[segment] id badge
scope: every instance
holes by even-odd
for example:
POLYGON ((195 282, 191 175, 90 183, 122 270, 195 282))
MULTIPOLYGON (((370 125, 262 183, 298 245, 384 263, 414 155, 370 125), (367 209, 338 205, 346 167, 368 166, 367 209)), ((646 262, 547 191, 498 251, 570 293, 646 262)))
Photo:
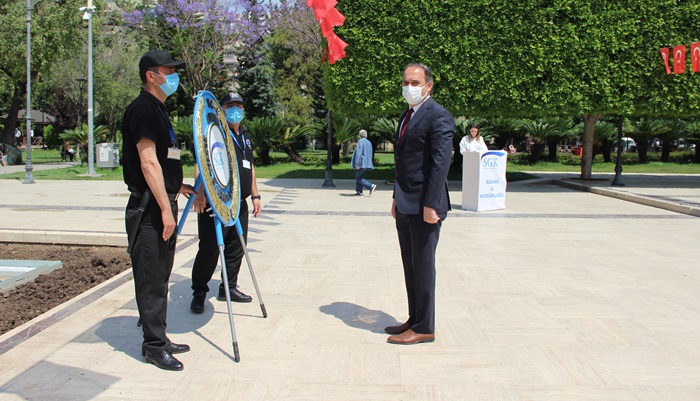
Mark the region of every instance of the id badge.
POLYGON ((250 169, 251 169, 251 165, 250 161, 246 160, 243 160, 242 163, 243 168, 250 169))
POLYGON ((173 148, 168 148, 167 158, 170 159, 176 160, 180 160, 181 151, 180 149, 176 147, 171 147, 173 148))

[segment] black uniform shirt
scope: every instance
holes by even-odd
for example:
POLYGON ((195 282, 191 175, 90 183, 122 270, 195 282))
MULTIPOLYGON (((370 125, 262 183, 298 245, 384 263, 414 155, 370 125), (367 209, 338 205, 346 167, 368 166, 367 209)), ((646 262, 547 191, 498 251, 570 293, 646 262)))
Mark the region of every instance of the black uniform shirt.
POLYGON ((147 91, 142 90, 138 97, 127 107, 124 114, 122 127, 123 145, 123 169, 124 181, 131 191, 143 193, 148 187, 141 166, 141 161, 136 144, 142 139, 147 139, 155 142, 157 159, 162 169, 166 192, 172 194, 179 192, 183 179, 182 165, 180 159, 171 159, 167 157, 169 148, 174 145, 170 134, 172 128, 165 105, 147 91))
POLYGON ((241 199, 243 200, 250 196, 252 191, 252 171, 254 156, 253 157, 252 143, 250 137, 243 131, 239 129, 241 136, 234 133, 233 129, 230 129, 234 146, 236 150, 236 155, 240 179, 240 191, 241 199), (249 161, 249 168, 243 168, 243 162, 244 156, 242 147, 245 149, 245 160, 249 161))

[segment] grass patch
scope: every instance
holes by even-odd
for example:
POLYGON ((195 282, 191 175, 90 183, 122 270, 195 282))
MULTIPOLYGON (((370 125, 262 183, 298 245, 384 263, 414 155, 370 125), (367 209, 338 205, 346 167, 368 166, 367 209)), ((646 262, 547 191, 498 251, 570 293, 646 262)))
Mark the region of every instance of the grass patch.
MULTIPOLYGON (((303 165, 288 161, 287 155, 278 151, 271 154, 274 164, 265 167, 256 161, 256 173, 258 178, 286 178, 325 179, 325 151, 305 151, 300 153, 307 163, 303 165)), ((123 180, 122 168, 110 169, 95 168, 100 177, 86 177, 87 165, 83 164, 78 166, 45 170, 33 170, 33 176, 38 180, 123 180)), ((525 172, 551 172, 580 172, 580 166, 561 163, 540 162, 533 165, 509 163, 507 167, 507 179, 511 182, 520 180, 536 178, 536 176, 525 172)), ((654 161, 647 164, 623 164, 623 174, 644 173, 692 174, 700 174, 700 164, 663 163, 654 161)), ((367 174, 367 179, 371 181, 388 181, 394 179, 393 152, 375 152, 375 169, 367 174)), ((32 164, 56 162, 60 161, 60 152, 56 150, 32 149, 32 164)), ((341 163, 332 166, 332 175, 334 179, 354 179, 354 170, 350 167, 349 158, 341 158, 341 163)), ((192 155, 183 152, 183 171, 186 182, 191 182, 194 175, 194 164, 192 155)), ((615 163, 611 162, 593 161, 592 173, 614 173, 615 163)), ((27 173, 23 171, 11 174, 0 174, 0 179, 12 179, 23 180, 27 173)), ((449 172, 448 180, 459 181, 462 177, 461 170, 449 172)))

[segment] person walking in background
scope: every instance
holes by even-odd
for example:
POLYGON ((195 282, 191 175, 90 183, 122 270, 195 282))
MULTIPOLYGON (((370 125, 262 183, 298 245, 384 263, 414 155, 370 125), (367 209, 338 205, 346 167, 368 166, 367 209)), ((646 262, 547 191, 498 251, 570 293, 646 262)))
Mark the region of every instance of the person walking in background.
POLYGON ((166 325, 169 278, 173 267, 177 237, 176 226, 178 208, 177 198, 180 193, 187 195, 194 194, 192 186, 183 184, 183 172, 176 138, 164 101, 180 86, 176 69, 184 68, 184 63, 173 60, 167 51, 154 50, 144 53, 139 63, 139 73, 144 87, 139 95, 125 110, 122 127, 124 164, 123 169, 124 180, 131 194, 125 211, 125 221, 133 272, 136 301, 143 333, 142 354, 148 362, 166 370, 183 370, 183 364, 172 355, 189 351, 189 345, 172 343, 166 336, 166 325))
POLYGON ((408 303, 408 320, 401 325, 385 327, 386 333, 391 334, 387 341, 394 344, 414 344, 435 341, 435 256, 441 225, 451 208, 448 190, 447 176, 452 157, 452 141, 455 129, 453 118, 448 111, 432 99, 433 75, 426 65, 413 63, 404 68, 402 80, 403 97, 410 107, 401 116, 395 143, 395 182, 391 213, 395 221, 401 252, 408 303))
POLYGON ((462 138, 459 145, 461 154, 465 154, 467 152, 476 152, 488 150, 488 148, 483 138, 480 134, 478 125, 472 124, 467 135, 462 138))
MULTIPOLYGON (((234 145, 240 178, 240 209, 238 218, 241 224, 245 241, 247 242, 248 226, 248 210, 247 197, 252 197, 253 217, 258 217, 262 209, 261 204, 261 197, 258 190, 253 162, 254 157, 251 140, 242 130, 240 124, 244 117, 244 101, 238 93, 229 93, 223 99, 221 103, 234 145)), ((206 295, 209 290, 208 283, 211 279, 216 268, 219 258, 218 243, 216 237, 215 222, 206 200, 204 189, 200 188, 195 200, 193 208, 198 214, 199 247, 192 270, 192 284, 193 296, 190 307, 192 313, 198 314, 203 313, 206 295)), ((253 298, 237 289, 237 281, 244 253, 243 247, 241 243, 235 226, 222 227, 224 247, 224 255, 228 277, 224 279, 222 271, 222 282, 219 284, 217 300, 222 301, 226 300, 225 286, 223 280, 227 279, 229 284, 230 298, 232 302, 249 303, 253 298)), ((200 173, 195 169, 195 175, 200 173)))
POLYGON ((372 184, 364 178, 367 171, 374 169, 373 168, 373 150, 371 142, 367 138, 367 131, 363 129, 359 131, 359 136, 360 138, 351 159, 351 164, 355 170, 356 188, 355 196, 363 196, 363 188, 368 189, 370 197, 378 185, 372 184))

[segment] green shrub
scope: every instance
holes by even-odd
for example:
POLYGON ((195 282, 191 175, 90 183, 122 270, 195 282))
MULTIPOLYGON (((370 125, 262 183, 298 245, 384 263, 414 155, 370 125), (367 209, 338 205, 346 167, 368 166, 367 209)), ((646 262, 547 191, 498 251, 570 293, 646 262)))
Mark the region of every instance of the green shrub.
POLYGON ((47 147, 51 149, 61 149, 63 142, 58 133, 53 125, 48 125, 44 127, 43 136, 44 134, 44 141, 47 147))

